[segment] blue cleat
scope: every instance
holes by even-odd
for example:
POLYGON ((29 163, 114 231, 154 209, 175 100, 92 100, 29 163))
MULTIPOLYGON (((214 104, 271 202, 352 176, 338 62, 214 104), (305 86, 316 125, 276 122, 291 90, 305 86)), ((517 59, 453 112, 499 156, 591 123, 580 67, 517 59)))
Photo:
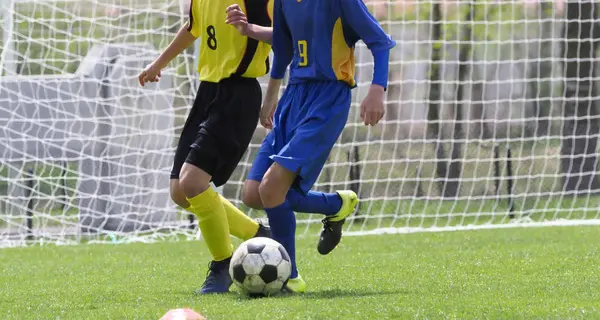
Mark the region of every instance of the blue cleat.
POLYGON ((233 284, 229 274, 229 267, 231 258, 227 259, 222 261, 212 261, 209 265, 209 270, 205 281, 200 289, 195 292, 201 294, 228 293, 229 287, 233 284))

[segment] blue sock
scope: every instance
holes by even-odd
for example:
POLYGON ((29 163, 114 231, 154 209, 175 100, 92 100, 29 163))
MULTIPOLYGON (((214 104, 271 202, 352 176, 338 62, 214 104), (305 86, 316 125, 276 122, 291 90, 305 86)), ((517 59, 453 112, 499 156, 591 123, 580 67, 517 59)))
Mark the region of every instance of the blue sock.
POLYGON ((342 206, 342 198, 336 193, 327 193, 312 191, 310 191, 305 195, 296 190, 290 189, 286 197, 286 198, 294 212, 311 213, 320 213, 326 215, 333 215, 339 212, 342 206))
POLYGON ((271 230, 271 238, 283 245, 290 257, 291 267, 291 278, 296 278, 298 275, 295 256, 295 243, 296 221, 295 215, 288 202, 287 201, 282 204, 273 208, 265 208, 271 230))

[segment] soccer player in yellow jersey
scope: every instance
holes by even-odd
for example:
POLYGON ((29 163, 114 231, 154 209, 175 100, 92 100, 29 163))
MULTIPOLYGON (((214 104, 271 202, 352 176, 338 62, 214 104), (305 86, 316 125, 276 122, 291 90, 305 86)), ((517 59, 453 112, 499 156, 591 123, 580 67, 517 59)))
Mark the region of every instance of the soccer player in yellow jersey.
MULTIPOLYGON (((269 236, 269 230, 248 217, 216 192, 210 185, 211 180, 217 187, 227 182, 248 146, 258 123, 262 97, 261 88, 256 78, 265 75, 269 70, 268 55, 271 49, 270 44, 243 35, 234 27, 226 23, 226 9, 236 0, 191 0, 188 23, 181 28, 173 40, 160 56, 139 75, 140 84, 159 81, 161 71, 173 59, 200 37, 202 41, 198 70, 201 81, 194 104, 183 128, 177 148, 171 173, 170 193, 174 202, 197 216, 200 229, 212 256, 207 277, 199 293, 226 293, 232 283, 228 271, 233 248, 230 239, 230 234, 244 240, 257 236, 269 236)), ((267 0, 245 0, 243 6, 254 31, 260 33, 261 28, 271 28, 272 4, 267 0)))

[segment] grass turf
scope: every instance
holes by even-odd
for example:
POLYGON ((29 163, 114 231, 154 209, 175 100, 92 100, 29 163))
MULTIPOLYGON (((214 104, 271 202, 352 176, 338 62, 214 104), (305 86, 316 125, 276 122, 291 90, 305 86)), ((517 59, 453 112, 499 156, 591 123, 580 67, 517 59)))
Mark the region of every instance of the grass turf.
POLYGON ((600 227, 548 227, 458 232, 346 237, 341 246, 329 256, 319 256, 316 252, 314 237, 300 239, 298 245, 299 267, 309 286, 309 292, 303 296, 285 296, 272 298, 250 299, 238 293, 216 296, 197 296, 192 293, 202 282, 208 255, 204 245, 196 241, 117 245, 85 245, 69 247, 33 247, 2 250, 0 262, 0 314, 7 319, 157 319, 169 309, 188 306, 213 319, 346 319, 458 318, 599 318, 600 311, 597 303, 600 299, 598 269, 600 258, 597 241, 600 237, 600 227))

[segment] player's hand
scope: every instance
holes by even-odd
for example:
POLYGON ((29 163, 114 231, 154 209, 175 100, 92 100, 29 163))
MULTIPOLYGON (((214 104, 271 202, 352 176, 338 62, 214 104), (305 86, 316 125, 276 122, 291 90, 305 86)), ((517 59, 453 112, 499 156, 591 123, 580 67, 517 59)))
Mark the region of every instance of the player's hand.
POLYGON ((360 107, 360 115, 361 119, 365 125, 369 125, 373 126, 377 124, 383 117, 385 112, 384 107, 384 96, 385 92, 384 88, 378 85, 372 85, 369 90, 368 94, 363 101, 360 107))
POLYGON ((273 122, 274 114, 277 104, 277 100, 272 101, 266 98, 260 111, 260 122, 263 127, 270 130, 273 129, 273 122))
POLYGON ((160 80, 161 74, 161 70, 154 64, 150 64, 142 71, 138 77, 139 82, 141 86, 145 86, 146 83, 153 82, 157 82, 160 80))
POLYGON ((247 17, 245 13, 244 13, 239 5, 235 4, 227 7, 226 12, 227 13, 226 24, 233 25, 242 35, 247 36, 249 27, 247 17))

